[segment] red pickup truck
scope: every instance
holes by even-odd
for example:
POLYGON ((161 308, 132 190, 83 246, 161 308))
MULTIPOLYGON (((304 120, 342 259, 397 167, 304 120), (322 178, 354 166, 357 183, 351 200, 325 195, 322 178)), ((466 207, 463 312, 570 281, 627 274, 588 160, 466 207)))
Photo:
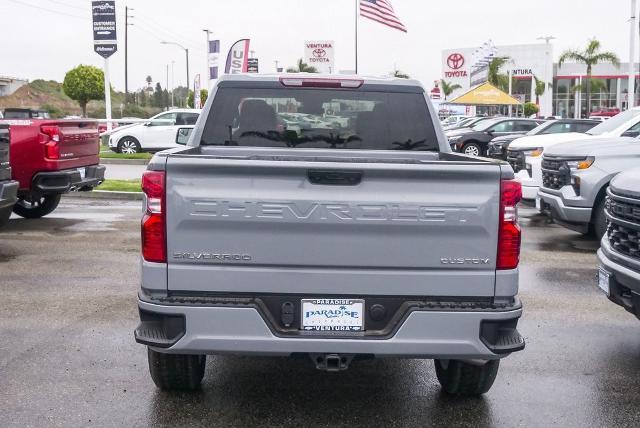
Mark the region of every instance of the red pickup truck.
POLYGON ((104 181, 105 166, 99 165, 99 138, 97 125, 95 121, 83 119, 72 120, 29 119, 27 120, 0 120, 0 124, 8 124, 10 140, 10 164, 12 171, 12 179, 18 182, 17 201, 13 207, 13 212, 25 218, 39 218, 56 210, 62 194, 72 191, 89 191, 104 181))

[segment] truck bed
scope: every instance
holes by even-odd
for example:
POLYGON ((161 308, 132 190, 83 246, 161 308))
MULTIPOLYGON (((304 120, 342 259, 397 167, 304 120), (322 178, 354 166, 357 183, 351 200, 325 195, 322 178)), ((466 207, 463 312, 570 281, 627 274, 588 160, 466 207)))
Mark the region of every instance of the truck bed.
POLYGON ((284 293, 324 295, 469 296, 468 280, 474 279, 473 297, 495 296, 500 181, 511 170, 494 161, 438 152, 385 152, 251 148, 200 147, 173 151, 158 159, 150 168, 166 170, 167 202, 167 290, 173 293, 212 293, 239 294, 284 293))

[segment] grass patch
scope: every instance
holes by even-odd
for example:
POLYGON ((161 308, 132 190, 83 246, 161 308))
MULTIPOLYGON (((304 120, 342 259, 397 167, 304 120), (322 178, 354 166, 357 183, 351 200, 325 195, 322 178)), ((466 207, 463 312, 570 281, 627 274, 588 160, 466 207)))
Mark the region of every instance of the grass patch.
POLYGON ((137 180, 105 180, 100 186, 96 187, 96 190, 114 191, 127 192, 141 192, 141 181, 136 179, 137 180))
POLYGON ((150 153, 140 153, 130 154, 116 153, 110 150, 106 151, 100 151, 100 157, 106 159, 141 159, 146 160, 151 159, 153 155, 150 153))

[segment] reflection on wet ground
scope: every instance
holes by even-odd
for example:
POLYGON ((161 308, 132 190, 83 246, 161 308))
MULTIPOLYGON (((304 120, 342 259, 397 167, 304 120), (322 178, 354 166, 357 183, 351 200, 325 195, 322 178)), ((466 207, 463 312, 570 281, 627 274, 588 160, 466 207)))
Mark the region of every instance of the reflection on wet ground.
POLYGON ((552 224, 529 208, 522 208, 523 242, 520 295, 526 308, 519 327, 527 342, 526 349, 503 360, 494 388, 482 398, 462 399, 441 394, 431 361, 407 360, 372 360, 355 362, 349 371, 337 374, 318 373, 306 359, 297 360, 222 356, 209 358, 203 389, 195 393, 167 393, 156 390, 148 375, 145 349, 133 341, 132 332, 137 323, 136 293, 138 285, 139 202, 81 200, 66 198, 52 217, 36 221, 12 220, 0 233, 0 371, 0 412, 3 426, 236 426, 567 426, 637 426, 640 419, 640 321, 608 301, 595 285, 597 241, 552 224))

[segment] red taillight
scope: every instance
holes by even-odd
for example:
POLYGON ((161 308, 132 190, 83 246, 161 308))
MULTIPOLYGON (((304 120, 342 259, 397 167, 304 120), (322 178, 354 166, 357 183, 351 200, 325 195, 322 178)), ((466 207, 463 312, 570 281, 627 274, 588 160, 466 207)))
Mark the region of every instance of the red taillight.
POLYGON ((142 219, 142 255, 145 261, 160 263, 166 263, 167 259, 166 254, 166 236, 165 213, 165 172, 161 171, 145 171, 142 177, 142 189, 145 195, 145 212, 142 219))
POLYGON ((364 83, 363 80, 357 79, 322 78, 285 77, 281 77, 280 81, 283 86, 292 87, 303 87, 326 88, 348 88, 353 89, 361 87, 364 83))
POLYGON ((508 270, 517 268, 519 263, 521 239, 521 230, 518 224, 517 204, 522 198, 522 191, 521 184, 514 180, 501 180, 501 187, 500 214, 500 221, 498 237, 498 244, 496 266, 498 270, 508 270))
POLYGON ((60 154, 59 143, 61 139, 60 136, 60 130, 58 126, 49 126, 45 125, 41 127, 41 133, 45 135, 43 139, 45 151, 45 156, 47 159, 51 159, 55 160, 60 159, 60 154))

